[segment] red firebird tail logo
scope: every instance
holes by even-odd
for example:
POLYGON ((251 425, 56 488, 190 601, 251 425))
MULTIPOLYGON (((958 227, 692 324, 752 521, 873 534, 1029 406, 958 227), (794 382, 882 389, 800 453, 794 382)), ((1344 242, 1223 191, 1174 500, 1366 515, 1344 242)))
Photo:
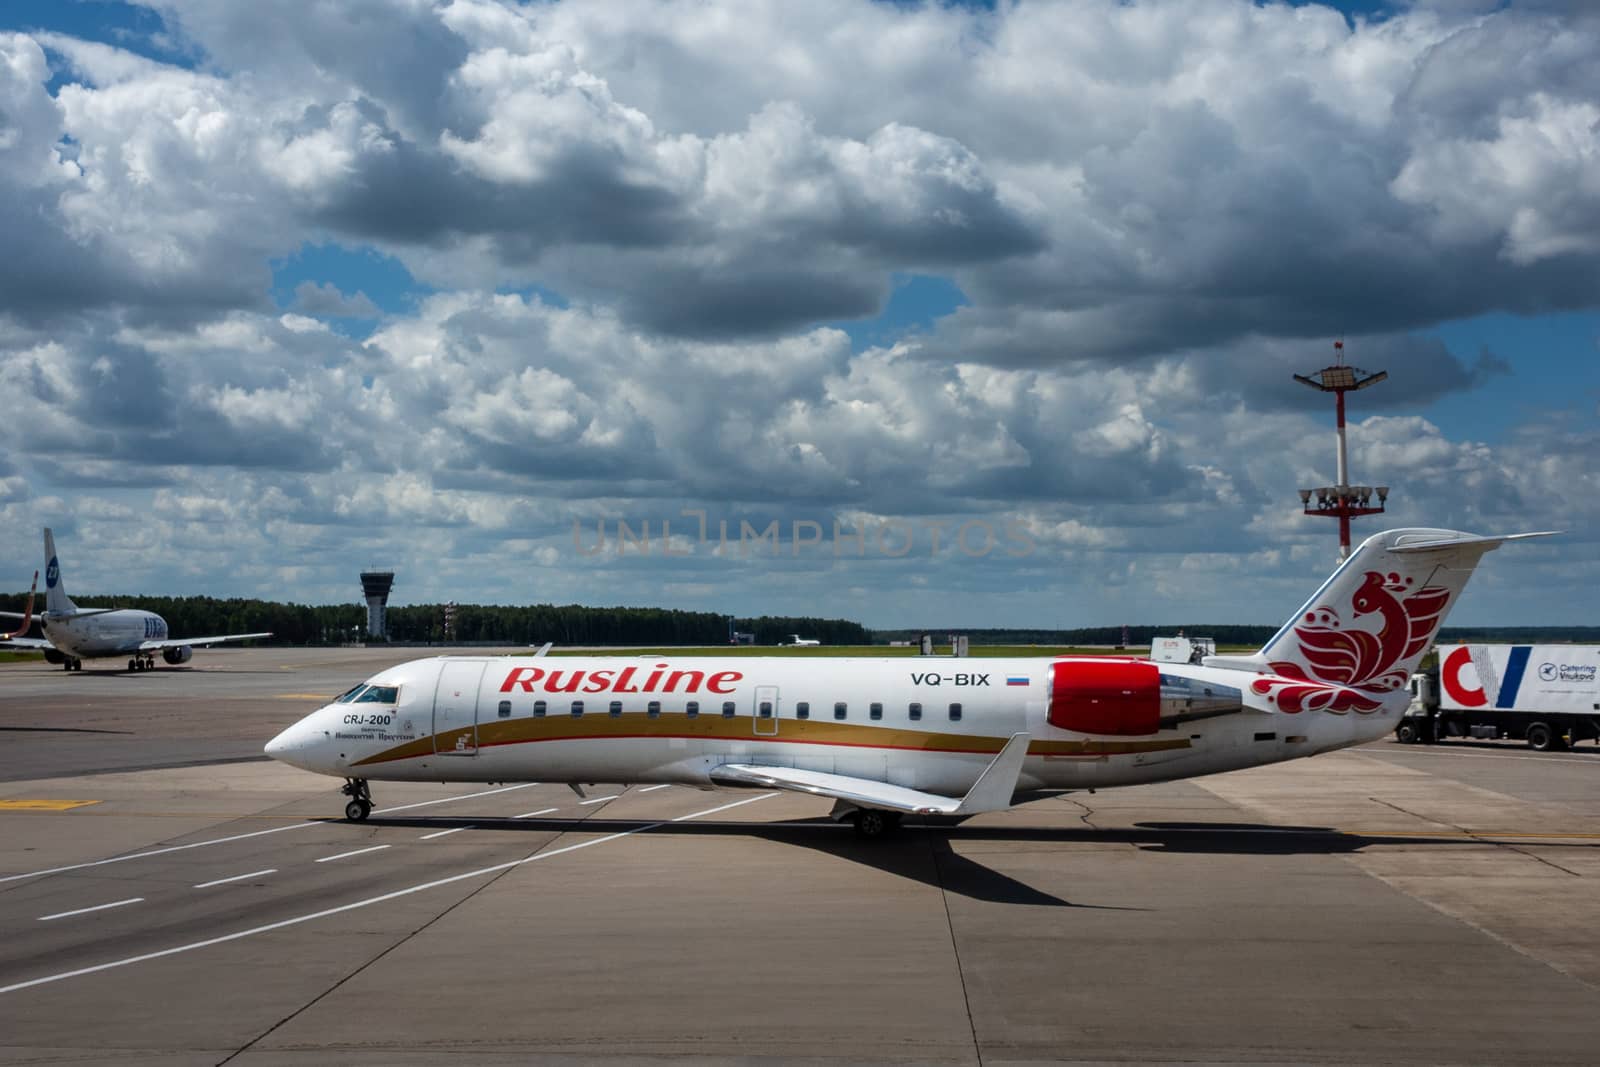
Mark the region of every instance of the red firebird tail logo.
POLYGON ((1351 600, 1351 618, 1346 624, 1336 608, 1323 605, 1307 613, 1293 629, 1300 653, 1296 659, 1269 662, 1278 677, 1257 679, 1251 686, 1257 694, 1269 695, 1281 712, 1296 713, 1306 710, 1369 713, 1381 707, 1380 697, 1405 686, 1411 662, 1427 647, 1448 605, 1451 591, 1435 585, 1408 592, 1416 579, 1391 572, 1368 571, 1351 600))

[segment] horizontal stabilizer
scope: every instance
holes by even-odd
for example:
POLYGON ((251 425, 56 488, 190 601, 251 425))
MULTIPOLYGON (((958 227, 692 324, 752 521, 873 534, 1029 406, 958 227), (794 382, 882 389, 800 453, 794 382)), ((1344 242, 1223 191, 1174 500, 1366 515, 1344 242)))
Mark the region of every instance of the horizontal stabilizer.
POLYGON ((1017 733, 1010 740, 979 777, 964 798, 959 799, 859 777, 795 768, 745 764, 724 764, 711 770, 711 780, 720 784, 782 789, 828 797, 862 807, 925 815, 967 815, 1009 809, 1030 741, 1028 733, 1017 733))
POLYGON ((1425 552, 1464 547, 1481 547, 1486 552, 1506 542, 1552 536, 1556 536, 1560 531, 1544 531, 1492 536, 1462 536, 1453 538, 1412 541, 1401 538, 1390 548, 1390 552, 1404 554, 1425 552))

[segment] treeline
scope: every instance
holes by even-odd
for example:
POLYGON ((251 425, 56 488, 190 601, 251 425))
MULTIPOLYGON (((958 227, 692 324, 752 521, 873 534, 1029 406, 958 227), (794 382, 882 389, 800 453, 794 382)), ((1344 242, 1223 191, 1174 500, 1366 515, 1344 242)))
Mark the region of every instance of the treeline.
MULTIPOLYGON (((565 605, 502 606, 465 604, 454 608, 452 641, 467 643, 586 645, 722 645, 730 641, 729 617, 713 613, 650 608, 565 605)), ((167 621, 171 635, 178 638, 253 632, 271 632, 270 644, 333 645, 365 640, 366 608, 360 605, 306 605, 239 598, 85 595, 77 598, 84 604, 100 607, 136 607, 157 613, 167 621)), ((772 645, 791 632, 832 645, 873 643, 871 631, 849 620, 795 617, 764 617, 733 620, 737 631, 755 634, 756 643, 772 645)), ((385 615, 389 639, 396 642, 445 643, 445 611, 441 604, 390 607, 385 615)), ((26 593, 0 595, 0 610, 22 612, 26 593)), ((34 604, 42 610, 42 594, 34 604)))
MULTIPOLYGON (((471 643, 625 646, 723 645, 730 641, 729 618, 721 614, 653 608, 559 605, 505 606, 468 604, 455 607, 452 641, 471 643)), ((161 614, 175 638, 250 632, 272 632, 271 644, 332 645, 365 640, 366 609, 361 605, 306 605, 241 598, 83 595, 81 603, 103 607, 138 607, 161 614)), ((771 646, 793 633, 829 645, 865 645, 917 640, 925 631, 942 644, 950 633, 964 633, 974 645, 1117 646, 1125 640, 1121 626, 1056 629, 1034 628, 946 628, 871 630, 850 620, 767 616, 732 620, 736 631, 754 634, 755 644, 771 646)), ((1508 627, 1445 627, 1437 638, 1440 643, 1600 643, 1600 627, 1508 627)), ((1158 636, 1186 635, 1213 638, 1222 646, 1259 647, 1277 631, 1273 625, 1129 625, 1126 638, 1129 647, 1146 647, 1158 636)), ((387 609, 388 637, 395 642, 445 643, 443 605, 411 605, 387 609)), ((26 593, 0 594, 0 610, 22 612, 26 593)), ((42 611, 42 593, 34 605, 42 611)))
MULTIPOLYGON (((950 634, 965 634, 972 645, 1115 646, 1124 644, 1123 626, 1061 629, 1004 628, 992 629, 977 629, 953 627, 919 630, 880 630, 874 632, 881 641, 916 641, 922 633, 931 634, 936 642, 944 643, 950 634)), ((1188 636, 1214 638, 1219 645, 1259 645, 1275 634, 1275 627, 1254 625, 1190 625, 1176 626, 1130 625, 1127 629, 1127 646, 1148 646, 1156 636, 1173 636, 1181 632, 1188 636)))
MULTIPOLYGON (((1117 646, 1123 643, 1122 626, 1066 629, 976 629, 874 630, 879 642, 917 640, 923 632, 932 635, 935 641, 943 644, 951 633, 967 635, 972 645, 1117 646)), ((1446 627, 1441 630, 1436 640, 1443 645, 1465 642, 1489 643, 1554 644, 1571 643, 1600 644, 1600 627, 1561 626, 1543 627, 1446 627)), ((1277 627, 1256 625, 1220 625, 1201 624, 1177 626, 1128 626, 1127 640, 1128 647, 1147 647, 1158 636, 1175 636, 1181 632, 1190 637, 1213 637, 1219 646, 1260 647, 1276 633, 1277 627)))

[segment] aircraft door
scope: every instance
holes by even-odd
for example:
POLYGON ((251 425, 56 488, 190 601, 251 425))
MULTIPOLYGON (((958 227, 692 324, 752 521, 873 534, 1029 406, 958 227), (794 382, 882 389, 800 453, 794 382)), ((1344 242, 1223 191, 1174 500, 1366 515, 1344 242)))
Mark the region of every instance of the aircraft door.
POLYGON ((754 734, 762 736, 776 736, 778 732, 779 712, 779 691, 777 686, 757 686, 754 691, 754 734))
POLYGON ((478 750, 476 716, 480 684, 488 662, 483 660, 456 661, 448 659, 443 665, 437 683, 433 709, 433 731, 436 755, 475 756, 478 750))

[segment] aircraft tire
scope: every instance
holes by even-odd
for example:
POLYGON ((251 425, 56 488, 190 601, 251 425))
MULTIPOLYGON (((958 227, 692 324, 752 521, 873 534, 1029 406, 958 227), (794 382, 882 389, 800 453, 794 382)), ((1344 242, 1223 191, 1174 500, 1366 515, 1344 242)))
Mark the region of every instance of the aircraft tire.
POLYGON ((345 815, 348 820, 354 822, 364 822, 371 813, 371 805, 367 800, 357 798, 348 802, 345 809, 345 815))
POLYGON ((899 825, 899 813, 866 808, 857 811, 853 817, 853 823, 856 834, 863 839, 872 840, 883 837, 899 825))

